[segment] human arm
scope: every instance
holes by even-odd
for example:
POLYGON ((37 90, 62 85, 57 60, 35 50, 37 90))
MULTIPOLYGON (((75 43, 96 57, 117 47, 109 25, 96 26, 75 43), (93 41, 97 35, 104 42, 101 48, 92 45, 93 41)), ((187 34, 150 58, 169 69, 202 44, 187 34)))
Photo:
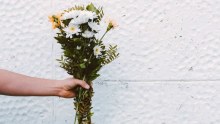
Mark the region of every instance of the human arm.
POLYGON ((0 94, 6 95, 17 96, 58 96, 66 98, 71 98, 75 96, 74 88, 75 88, 78 86, 80 86, 86 89, 89 89, 89 85, 85 82, 81 80, 71 78, 63 80, 54 80, 38 78, 27 76, 4 70, 0 69, 0 94))

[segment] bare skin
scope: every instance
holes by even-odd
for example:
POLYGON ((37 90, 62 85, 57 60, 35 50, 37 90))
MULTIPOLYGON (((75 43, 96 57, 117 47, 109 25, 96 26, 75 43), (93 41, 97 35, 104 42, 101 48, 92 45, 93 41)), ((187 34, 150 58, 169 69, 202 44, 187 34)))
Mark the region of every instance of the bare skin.
POLYGON ((0 94, 4 95, 15 96, 57 96, 65 98, 71 98, 76 96, 76 94, 74 91, 74 89, 78 86, 80 86, 86 89, 89 89, 89 85, 85 82, 81 80, 70 78, 63 80, 52 80, 39 78, 31 77, 0 69, 0 94))

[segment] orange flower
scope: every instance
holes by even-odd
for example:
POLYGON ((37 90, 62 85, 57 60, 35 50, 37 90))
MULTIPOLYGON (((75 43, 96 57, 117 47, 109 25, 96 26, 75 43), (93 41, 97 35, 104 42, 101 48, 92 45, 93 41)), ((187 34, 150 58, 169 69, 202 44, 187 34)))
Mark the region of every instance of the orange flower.
POLYGON ((117 25, 119 24, 115 23, 117 22, 109 18, 108 18, 104 21, 107 23, 108 23, 107 31, 111 30, 113 27, 113 29, 119 26, 117 25))
POLYGON ((116 21, 114 20, 110 20, 109 22, 110 26, 111 24, 113 28, 119 27, 118 26, 118 25, 116 21))
POLYGON ((53 29, 58 28, 61 24, 61 16, 63 16, 59 13, 60 14, 53 15, 48 17, 50 22, 52 23, 52 27, 53 29))

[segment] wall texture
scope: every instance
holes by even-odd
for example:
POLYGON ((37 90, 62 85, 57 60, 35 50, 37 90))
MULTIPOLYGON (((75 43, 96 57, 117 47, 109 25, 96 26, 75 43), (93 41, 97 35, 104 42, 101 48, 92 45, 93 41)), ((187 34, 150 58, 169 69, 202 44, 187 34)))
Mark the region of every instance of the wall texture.
MULTIPOLYGON (((95 94, 94 99, 94 123, 97 124, 220 124, 220 59, 220 0, 125 0, 93 0, 94 4, 103 6, 106 13, 118 22, 119 28, 106 37, 106 42, 117 43, 120 47, 119 51, 121 54, 120 58, 101 70, 101 77, 94 82, 95 94)), ((0 0, 0 68, 6 69, 31 76, 53 79, 62 79, 69 76, 61 69, 56 61, 60 54, 60 47, 53 38, 54 34, 48 21, 47 16, 53 13, 79 3, 88 3, 92 1, 86 0, 82 1, 78 0, 0 0)), ((73 124, 74 116, 72 101, 60 98, 50 97, 14 97, 0 96, 0 124, 73 124)))

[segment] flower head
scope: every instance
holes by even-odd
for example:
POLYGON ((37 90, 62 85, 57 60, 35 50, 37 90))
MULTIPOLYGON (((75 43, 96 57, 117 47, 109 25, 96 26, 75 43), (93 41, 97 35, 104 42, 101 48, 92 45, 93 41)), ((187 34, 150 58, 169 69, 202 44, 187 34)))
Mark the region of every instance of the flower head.
POLYGON ((97 14, 94 12, 83 10, 72 10, 72 11, 64 13, 62 19, 62 20, 71 19, 73 19, 69 22, 72 24, 77 25, 83 24, 89 22, 89 20, 93 20, 93 19, 97 18, 97 14))
POLYGON ((62 17, 61 20, 64 20, 71 19, 75 18, 79 16, 81 11, 79 10, 71 10, 73 11, 65 12, 64 12, 62 17))
POLYGON ((117 27, 118 27, 118 24, 116 23, 117 22, 111 19, 106 19, 106 23, 108 23, 107 31, 108 31, 117 27))
POLYGON ((102 48, 100 46, 96 46, 93 48, 94 54, 96 57, 97 58, 102 54, 102 52, 101 54, 102 48))
POLYGON ((54 29, 60 26, 61 24, 61 13, 57 13, 59 14, 53 15, 48 17, 50 22, 52 23, 52 28, 54 29))
POLYGON ((91 31, 86 30, 83 34, 82 32, 82 36, 86 38, 90 38, 94 36, 95 34, 91 31))
POLYGON ((81 33, 81 31, 77 25, 74 25, 70 24, 70 25, 63 29, 64 30, 66 34, 66 38, 72 38, 74 34, 78 34, 80 31, 81 33))
POLYGON ((87 62, 87 59, 82 60, 85 62, 87 62))
POLYGON ((94 31, 99 31, 100 29, 100 27, 97 23, 93 22, 89 22, 88 24, 90 28, 94 31))
POLYGON ((81 46, 77 46, 76 49, 79 50, 81 49, 81 46))

